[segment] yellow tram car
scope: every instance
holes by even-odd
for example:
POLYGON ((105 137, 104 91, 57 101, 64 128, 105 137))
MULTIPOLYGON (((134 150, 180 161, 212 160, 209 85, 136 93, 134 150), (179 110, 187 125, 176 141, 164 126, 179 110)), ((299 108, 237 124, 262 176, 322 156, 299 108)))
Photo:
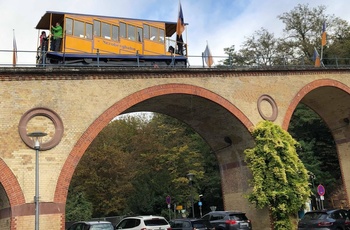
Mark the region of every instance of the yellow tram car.
POLYGON ((179 45, 173 37, 176 32, 176 22, 170 22, 146 20, 126 18, 59 12, 47 11, 41 18, 36 27, 40 31, 48 31, 49 36, 46 45, 40 44, 38 49, 37 62, 38 65, 51 64, 91 65, 136 66, 180 66, 187 67, 187 44, 184 43, 179 45), (58 22, 63 30, 63 34, 59 49, 54 50, 50 49, 52 43, 51 28, 58 22), (181 46, 181 50, 177 49, 181 46))

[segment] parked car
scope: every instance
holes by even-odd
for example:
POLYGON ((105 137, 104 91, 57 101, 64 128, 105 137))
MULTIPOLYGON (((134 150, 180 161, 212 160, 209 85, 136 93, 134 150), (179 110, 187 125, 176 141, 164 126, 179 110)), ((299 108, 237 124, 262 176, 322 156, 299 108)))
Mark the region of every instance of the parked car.
POLYGON ((122 229, 135 230, 171 230, 170 224, 168 222, 164 217, 158 216, 135 216, 133 217, 128 217, 124 218, 116 225, 116 229, 118 230, 122 229))
POLYGON ((346 210, 340 209, 335 209, 333 210, 317 210, 306 212, 305 214, 298 223, 298 230, 322 229, 325 230, 344 230, 346 229, 345 224, 347 217, 347 215, 346 210))
POLYGON ((244 212, 236 211, 212 211, 202 217, 202 219, 210 222, 211 226, 217 230, 252 230, 252 225, 251 221, 247 218, 245 213, 244 212))
POLYGON ((211 230, 212 228, 209 222, 205 220, 201 219, 189 219, 183 218, 185 219, 174 219, 169 221, 172 230, 211 230))
POLYGON ((345 222, 346 230, 350 230, 350 209, 348 210, 347 211, 347 217, 345 222))
POLYGON ((80 221, 72 224, 67 230, 114 230, 114 228, 111 222, 105 221, 80 221))

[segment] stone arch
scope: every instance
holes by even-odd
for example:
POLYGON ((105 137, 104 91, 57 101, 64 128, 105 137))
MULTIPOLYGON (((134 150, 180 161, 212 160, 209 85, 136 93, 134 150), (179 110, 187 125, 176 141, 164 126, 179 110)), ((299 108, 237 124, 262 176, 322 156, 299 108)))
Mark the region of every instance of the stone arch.
MULTIPOLYGON (((349 155, 347 154, 350 142, 350 138, 348 134, 350 114, 350 107, 348 104, 348 99, 350 99, 350 87, 338 81, 330 79, 322 79, 320 80, 316 80, 304 86, 296 95, 291 102, 287 110, 287 112, 284 118, 282 126, 283 129, 287 130, 293 113, 295 110, 297 105, 310 93, 315 90, 320 89, 324 87, 329 87, 333 89, 331 92, 337 94, 342 95, 337 98, 342 98, 343 102, 337 105, 337 110, 340 111, 336 114, 332 114, 332 119, 327 119, 325 121, 329 128, 332 133, 335 142, 338 155, 343 184, 344 188, 346 192, 347 200, 347 204, 349 207, 350 195, 348 190, 346 189, 350 187, 350 177, 348 176, 350 171, 348 168, 348 162, 350 159, 349 155), (340 107, 339 105, 345 105, 340 107)), ((324 111, 318 106, 318 110, 316 112, 321 113, 324 111)), ((334 104, 338 103, 338 101, 334 100, 334 104)), ((330 95, 331 97, 335 97, 335 95, 330 95)))
POLYGON ((0 182, 2 185, 6 193, 9 200, 10 208, 9 212, 11 218, 10 223, 11 229, 16 229, 16 221, 15 219, 17 215, 18 217, 18 213, 21 209, 16 207, 18 207, 25 204, 25 200, 23 192, 20 186, 16 177, 11 170, 7 165, 1 158, 0 160, 0 182))
POLYGON ((335 87, 344 91, 350 94, 350 88, 344 84, 338 81, 330 79, 323 79, 321 80, 317 80, 310 83, 304 86, 296 95, 292 100, 288 108, 282 124, 282 128, 286 130, 288 129, 288 126, 293 113, 297 106, 300 102, 305 96, 307 94, 315 89, 320 87, 327 86, 335 87))
POLYGON ((95 120, 83 134, 74 147, 66 160, 59 176, 54 197, 54 202, 59 203, 65 203, 67 197, 69 184, 74 171, 85 151, 98 134, 113 118, 132 106, 150 98, 163 95, 176 93, 179 94, 185 94, 199 96, 210 100, 220 105, 236 117, 248 129, 253 126, 252 122, 236 107, 230 102, 219 95, 212 92, 206 89, 196 86, 184 84, 165 84, 147 88, 139 91, 117 102, 109 108, 95 120))
POLYGON ((18 182, 17 179, 11 170, 1 158, 0 160, 0 172, 1 170, 0 177, 0 182, 3 186, 8 196, 9 201, 11 205, 11 207, 17 206, 25 203, 25 200, 24 195, 18 182))

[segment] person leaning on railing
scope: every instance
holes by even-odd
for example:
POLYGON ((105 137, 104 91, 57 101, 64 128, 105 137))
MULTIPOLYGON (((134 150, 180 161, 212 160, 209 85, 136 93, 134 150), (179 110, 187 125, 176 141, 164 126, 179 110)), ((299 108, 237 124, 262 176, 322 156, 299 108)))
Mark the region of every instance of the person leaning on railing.
POLYGON ((43 30, 40 36, 40 47, 41 51, 47 51, 48 49, 48 37, 46 36, 46 32, 44 31, 43 30))

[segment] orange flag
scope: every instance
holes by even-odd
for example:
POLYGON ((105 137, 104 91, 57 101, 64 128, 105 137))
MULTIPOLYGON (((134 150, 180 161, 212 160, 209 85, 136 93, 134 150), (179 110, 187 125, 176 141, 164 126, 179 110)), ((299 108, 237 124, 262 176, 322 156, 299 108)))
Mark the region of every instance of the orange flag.
POLYGON ((320 57, 316 49, 317 48, 314 48, 314 52, 313 59, 315 63, 314 66, 316 67, 320 67, 321 66, 321 62, 320 57))
POLYGON ((321 41, 322 46, 325 46, 326 44, 326 24, 324 21, 322 29, 322 43, 321 41))
POLYGON ((17 46, 15 36, 14 30, 13 32, 13 67, 15 67, 17 62, 17 46))
POLYGON ((204 52, 203 51, 203 56, 206 63, 209 68, 212 66, 213 62, 213 58, 210 50, 208 46, 208 43, 204 52))

